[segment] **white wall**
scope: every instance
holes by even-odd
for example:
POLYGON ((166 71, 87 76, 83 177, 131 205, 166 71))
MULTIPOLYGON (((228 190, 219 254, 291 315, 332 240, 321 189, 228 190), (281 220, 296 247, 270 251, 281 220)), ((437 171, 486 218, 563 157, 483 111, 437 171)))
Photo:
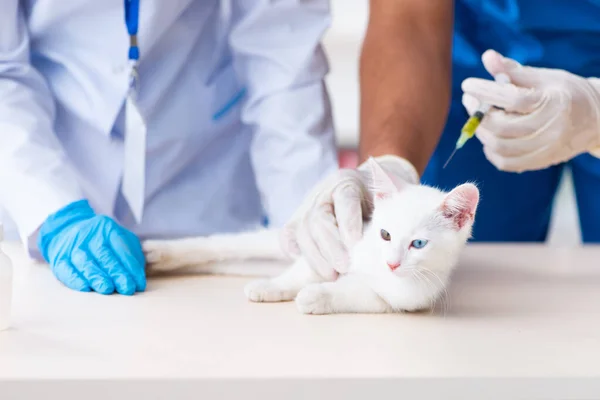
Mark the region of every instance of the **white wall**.
MULTIPOLYGON (((328 80, 328 84, 332 98, 334 117, 338 133, 338 141, 341 146, 355 147, 357 143, 358 137, 358 56, 367 21, 368 11, 368 0, 332 0, 333 24, 325 39, 325 46, 330 60, 331 72, 328 80)), ((567 176, 560 188, 556 204, 549 240, 549 244, 576 245, 580 240, 577 217, 570 176, 567 176)))

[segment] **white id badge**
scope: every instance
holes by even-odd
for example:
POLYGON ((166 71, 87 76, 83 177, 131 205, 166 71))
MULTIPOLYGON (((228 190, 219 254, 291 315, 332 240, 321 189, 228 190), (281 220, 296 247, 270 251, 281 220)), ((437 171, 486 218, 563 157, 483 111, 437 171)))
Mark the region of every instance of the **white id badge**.
POLYGON ((123 183, 122 188, 124 197, 127 201, 137 223, 140 223, 143 214, 145 197, 145 171, 146 139, 147 127, 136 103, 135 94, 135 85, 132 85, 126 100, 125 119, 124 156, 124 162, 123 183))

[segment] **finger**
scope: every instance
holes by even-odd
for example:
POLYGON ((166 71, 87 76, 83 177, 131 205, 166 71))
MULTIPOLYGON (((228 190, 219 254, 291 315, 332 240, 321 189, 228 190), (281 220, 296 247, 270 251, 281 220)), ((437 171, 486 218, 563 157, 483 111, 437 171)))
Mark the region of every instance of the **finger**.
POLYGON ((323 258, 317 245, 312 237, 307 225, 301 223, 299 226, 297 240, 303 257, 311 268, 324 279, 327 274, 327 261, 323 258))
MULTIPOLYGON (((509 113, 503 110, 491 109, 486 113, 477 129, 478 136, 482 136, 483 131, 487 131, 495 136, 499 138, 514 138, 523 139, 535 136, 536 132, 543 132, 549 121, 559 117, 555 114, 551 115, 552 107, 546 107, 542 104, 537 110, 530 114, 521 114, 509 113)), ((479 103, 475 98, 465 93, 462 100, 463 104, 469 113, 472 114, 477 110, 479 103)), ((535 146, 540 146, 544 144, 541 138, 539 143, 531 145, 535 146)))
POLYGON ((513 157, 505 157, 493 152, 488 148, 484 147, 483 150, 486 157, 497 169, 507 172, 515 172, 520 173, 520 172, 543 169, 549 166, 544 160, 547 160, 548 156, 544 156, 550 151, 550 146, 544 146, 546 147, 539 148, 530 153, 525 154, 513 157))
POLYGON ((468 94, 476 98, 480 103, 484 103, 504 109, 509 112, 514 112, 524 114, 532 112, 537 108, 542 100, 542 93, 535 89, 525 88, 519 87, 513 84, 500 83, 488 80, 477 78, 467 78, 462 83, 461 87, 464 93, 468 94))
POLYGON ((511 138, 503 138, 488 130, 482 127, 479 127, 476 133, 477 137, 487 150, 501 157, 515 157, 531 153, 540 147, 540 141, 536 137, 519 139, 511 138))
POLYGON ((516 114, 507 113, 501 110, 490 110, 484 117, 480 125, 477 129, 476 133, 481 137, 486 133, 492 136, 494 140, 501 141, 504 139, 514 139, 515 143, 523 142, 532 138, 539 128, 539 123, 532 123, 532 119, 527 116, 516 114))
POLYGON ((128 273, 128 276, 132 277, 135 283, 136 290, 141 292, 145 290, 147 285, 145 270, 145 258, 138 238, 133 233, 123 230, 122 232, 112 231, 109 234, 109 242, 114 254, 128 273), (128 234, 130 240, 126 242, 121 234, 128 234))
POLYGON ((473 116, 474 113, 478 110, 480 106, 480 102, 474 97, 468 94, 464 93, 462 97, 462 103, 466 110, 469 115, 469 116, 473 116))
POLYGON ((504 56, 493 50, 488 50, 482 54, 482 61, 485 68, 492 76, 496 76, 501 73, 506 74, 514 85, 524 88, 533 88, 538 86, 542 81, 544 79, 542 73, 540 75, 541 69, 524 66, 515 60, 504 56))
POLYGON ((486 128, 490 125, 481 125, 477 130, 476 135, 483 145, 490 151, 502 157, 516 157, 532 153, 545 146, 554 139, 547 136, 553 132, 539 131, 530 132, 532 131, 528 128, 516 123, 506 123, 502 126, 501 135, 486 128), (500 135, 508 136, 508 132, 510 132, 511 126, 515 128, 512 134, 519 137, 504 137, 500 135))
POLYGON ((363 226, 362 205, 362 194, 360 189, 354 185, 350 184, 344 184, 338 186, 334 191, 332 196, 333 200, 333 212, 334 220, 332 221, 334 225, 337 223, 340 238, 344 244, 346 249, 351 249, 362 237, 363 226))
POLYGON ((97 264, 94 258, 85 251, 80 249, 75 249, 72 254, 71 260, 72 264, 88 283, 91 289, 101 294, 110 294, 114 292, 115 288, 111 278, 97 264))
POLYGON ((131 295, 135 293, 136 285, 134 278, 130 276, 129 272, 125 269, 109 246, 100 246, 93 249, 92 253, 98 265, 106 271, 113 281, 116 290, 119 294, 126 295, 131 295))
MULTIPOLYGON (((481 104, 476 98, 471 95, 464 93, 462 97, 462 103, 466 110, 469 115, 471 116, 481 109, 481 104)), ((497 111, 505 111, 499 108, 490 108, 490 110, 485 114, 486 118, 488 114, 497 111)), ((514 115, 520 115, 519 113, 514 115)))
POLYGON ((67 287, 73 290, 84 292, 88 292, 91 290, 90 286, 74 267, 73 265, 66 261, 61 261, 54 265, 51 269, 57 279, 61 282, 67 287))
POLYGON ((319 246, 320 253, 326 261, 327 265, 326 272, 330 274, 332 268, 341 273, 347 272, 349 265, 348 251, 342 240, 340 231, 336 222, 337 218, 333 213, 332 207, 329 203, 326 210, 318 210, 312 215, 313 221, 310 226, 310 230, 315 241, 319 246))
MULTIPOLYGON (((311 224, 314 220, 310 215, 316 211, 316 209, 307 213, 300 222, 298 228, 297 240, 301 250, 302 255, 313 270, 319 274, 323 278, 328 280, 334 271, 333 267, 327 259, 322 255, 321 248, 313 236, 313 229, 311 229, 311 224)), ((317 222, 317 226, 314 230, 322 229, 320 226, 321 224, 317 222)), ((322 246, 326 246, 329 244, 321 243, 322 246)))
MULTIPOLYGON (((478 127, 476 133, 478 134, 485 131, 496 136, 505 137, 518 137, 526 134, 520 129, 518 123, 515 127, 511 126, 513 121, 511 120, 507 120, 507 115, 513 117, 520 116, 520 114, 507 114, 505 111, 492 108, 485 114, 478 127)), ((469 94, 463 94, 462 101, 463 105, 470 116, 480 109, 480 104, 478 100, 469 94)))
POLYGON ((490 75, 495 76, 501 73, 505 73, 509 70, 514 69, 516 61, 505 57, 499 53, 491 49, 484 52, 481 57, 483 65, 487 71, 490 75))
POLYGON ((142 246, 140 241, 138 237, 132 232, 128 230, 124 229, 120 229, 119 232, 124 237, 129 249, 132 253, 135 258, 139 260, 143 264, 144 262, 144 254, 142 246))
POLYGON ((315 205, 318 199, 322 197, 327 197, 327 193, 323 194, 324 189, 328 186, 329 178, 319 183, 303 201, 302 203, 294 213, 290 220, 281 230, 279 237, 281 248, 288 257, 295 258, 302 255, 302 247, 299 242, 298 238, 301 233, 300 226, 305 217, 312 209, 315 205))
POLYGON ((483 143, 486 131, 496 137, 501 143, 503 139, 517 139, 513 143, 520 143, 527 149, 535 149, 541 147, 554 140, 558 140, 561 132, 559 129, 547 129, 551 126, 556 126, 561 123, 560 119, 561 115, 554 112, 552 107, 546 107, 543 105, 531 114, 519 114, 509 113, 502 110, 491 109, 483 118, 480 125, 477 129, 477 133, 483 143))

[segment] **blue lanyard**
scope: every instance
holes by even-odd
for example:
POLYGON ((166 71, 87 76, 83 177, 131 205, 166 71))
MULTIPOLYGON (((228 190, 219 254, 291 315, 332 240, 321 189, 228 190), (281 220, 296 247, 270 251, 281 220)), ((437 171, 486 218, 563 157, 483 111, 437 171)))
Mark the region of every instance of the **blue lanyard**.
POLYGON ((135 61, 139 60, 139 50, 137 40, 138 27, 139 13, 139 0, 124 0, 125 14, 125 20, 130 40, 130 44, 128 56, 130 60, 135 61))

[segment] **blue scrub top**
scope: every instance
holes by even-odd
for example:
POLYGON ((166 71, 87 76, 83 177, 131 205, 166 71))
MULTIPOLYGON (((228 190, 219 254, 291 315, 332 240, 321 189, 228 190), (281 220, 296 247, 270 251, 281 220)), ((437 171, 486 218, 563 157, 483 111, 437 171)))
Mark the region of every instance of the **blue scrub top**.
POLYGON ((455 98, 461 96, 460 85, 465 78, 474 76, 489 78, 481 63, 481 54, 486 50, 491 48, 506 56, 528 65, 550 68, 560 68, 585 77, 600 76, 600 0, 456 0, 453 63, 453 85, 455 98))
POLYGON ((478 207, 473 236, 474 241, 504 241, 517 242, 546 240, 554 198, 564 167, 568 165, 572 171, 583 241, 589 243, 600 243, 600 160, 584 153, 567 163, 540 170, 518 174, 499 171, 486 159, 480 141, 470 140, 461 151, 457 153, 447 168, 442 168, 454 147, 462 126, 468 117, 461 101, 461 82, 468 77, 491 78, 481 64, 481 53, 491 48, 526 65, 564 69, 584 77, 600 77, 600 0, 456 0, 453 58, 453 97, 447 123, 440 141, 422 177, 423 183, 449 190, 457 185, 468 181, 477 183, 481 191, 481 201, 478 207))

